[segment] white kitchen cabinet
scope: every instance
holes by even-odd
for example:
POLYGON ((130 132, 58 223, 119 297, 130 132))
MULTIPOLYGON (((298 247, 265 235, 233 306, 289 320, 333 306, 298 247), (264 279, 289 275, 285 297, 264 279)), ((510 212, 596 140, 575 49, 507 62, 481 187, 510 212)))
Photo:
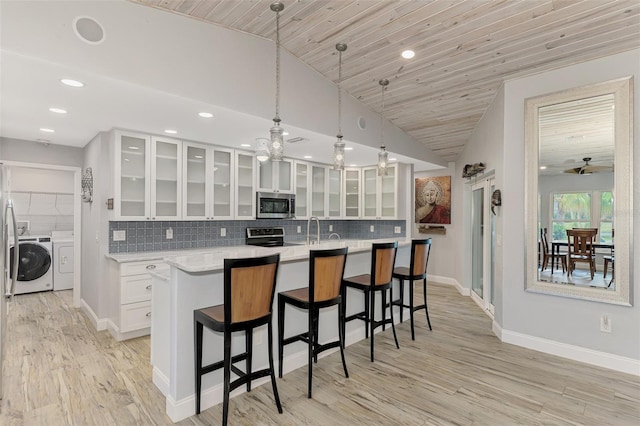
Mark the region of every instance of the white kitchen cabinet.
POLYGON ((183 147, 183 172, 182 183, 184 202, 182 208, 182 218, 186 220, 214 220, 232 219, 234 215, 233 203, 234 193, 233 189, 234 175, 234 159, 233 150, 224 149, 206 145, 184 142, 183 147))
POLYGON ((368 167, 362 169, 362 186, 363 190, 362 203, 363 207, 362 218, 369 219, 396 219, 397 215, 397 164, 390 164, 388 167, 388 176, 377 176, 377 167, 368 167))
POLYGON ((294 172, 295 180, 294 186, 295 188, 296 201, 295 209, 296 207, 295 217, 299 219, 306 219, 309 217, 310 177, 309 168, 310 170, 310 165, 305 162, 295 161, 294 166, 295 174, 294 172))
POLYGON ((342 171, 333 169, 332 167, 327 167, 328 177, 328 216, 329 218, 338 219, 342 217, 342 171))
POLYGON ((270 161, 258 162, 258 181, 257 183, 258 191, 292 193, 294 192, 293 179, 293 160, 287 159, 282 159, 284 160, 274 162, 270 161))
POLYGON ((238 219, 255 219, 255 167, 254 154, 250 152, 246 152, 236 151, 235 166, 235 191, 236 213, 235 217, 238 219))
POLYGON ((182 188, 181 184, 182 152, 181 141, 123 131, 114 131, 115 151, 114 169, 115 173, 114 198, 115 220, 175 220, 181 218, 181 198, 182 188))
POLYGON ((152 220, 175 220, 181 218, 182 211, 181 207, 182 179, 182 141, 153 136, 151 140, 151 189, 150 193, 151 217, 152 220))
POLYGON ((150 272, 161 272, 169 270, 169 266, 161 260, 151 260, 122 263, 112 262, 114 285, 117 290, 112 311, 115 315, 111 319, 110 330, 115 339, 119 341, 142 336, 149 334, 151 322, 151 307, 152 279, 150 272))
POLYGON ((147 220, 151 218, 150 193, 150 159, 151 149, 150 136, 131 132, 115 131, 113 135, 115 147, 114 173, 115 177, 114 211, 116 220, 147 220))
POLYGON ((320 218, 324 218, 328 215, 326 214, 327 206, 326 199, 327 189, 327 185, 326 178, 327 174, 326 170, 326 166, 316 165, 311 165, 311 215, 320 218))
POLYGON ((344 171, 343 190, 344 202, 344 212, 343 217, 347 219, 358 219, 361 215, 361 206, 360 202, 361 192, 361 169, 357 168, 345 168, 344 171))

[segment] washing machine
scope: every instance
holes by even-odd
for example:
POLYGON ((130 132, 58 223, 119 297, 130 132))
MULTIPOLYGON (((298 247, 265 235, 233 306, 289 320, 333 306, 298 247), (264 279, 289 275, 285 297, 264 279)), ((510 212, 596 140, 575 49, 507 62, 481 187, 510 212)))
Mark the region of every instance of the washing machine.
MULTIPOLYGON (((15 285, 15 294, 20 294, 44 291, 49 291, 53 289, 52 247, 51 236, 18 236, 19 256, 17 281, 15 285)), ((10 242, 10 263, 12 269, 13 267, 13 260, 16 253, 15 243, 10 242)))
POLYGON ((74 242, 73 231, 52 231, 51 236, 53 251, 53 290, 65 290, 73 288, 74 272, 74 242))

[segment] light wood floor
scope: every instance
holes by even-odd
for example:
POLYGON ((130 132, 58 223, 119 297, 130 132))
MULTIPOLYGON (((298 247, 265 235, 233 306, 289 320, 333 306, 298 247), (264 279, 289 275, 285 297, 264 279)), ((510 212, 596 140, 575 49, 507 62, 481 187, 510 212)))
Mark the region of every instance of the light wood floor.
MULTIPOLYGON (((580 425, 613 425, 636 426, 640 424, 640 378, 501 343, 491 332, 491 322, 470 299, 460 296, 453 287, 430 284, 429 291, 432 332, 426 327, 424 313, 419 313, 415 342, 411 341, 408 323, 398 327, 401 350, 395 349, 390 330, 376 336, 376 362, 368 360, 369 342, 364 340, 348 347, 346 353, 350 379, 344 379, 338 353, 320 359, 314 371, 314 399, 306 399, 306 368, 298 369, 277 381, 285 414, 277 414, 270 386, 266 385, 230 400, 230 425, 580 425)), ((71 291, 17 296, 11 307, 8 328, 8 350, 4 368, 5 398, 1 403, 0 425, 171 425, 164 413, 164 398, 151 382, 148 337, 118 343, 106 332, 96 332, 81 311, 71 308, 71 291)), ((217 406, 179 423, 183 425, 221 424, 221 407, 217 406)))

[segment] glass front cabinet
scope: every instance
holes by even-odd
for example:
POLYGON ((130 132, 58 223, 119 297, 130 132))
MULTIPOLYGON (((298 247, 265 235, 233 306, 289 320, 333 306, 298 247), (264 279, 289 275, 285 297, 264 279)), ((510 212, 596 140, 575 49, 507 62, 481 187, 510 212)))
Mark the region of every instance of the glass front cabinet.
POLYGON ((344 212, 343 217, 347 219, 357 219, 361 217, 360 208, 360 183, 361 169, 357 168, 345 168, 344 171, 343 190, 344 198, 344 212))
POLYGON ((258 162, 258 181, 257 183, 258 191, 269 192, 277 192, 292 193, 294 192, 293 181, 293 160, 287 159, 282 159, 284 160, 274 162, 270 161, 258 162))
POLYGON ((181 218, 181 196, 182 188, 181 184, 182 174, 182 142, 178 140, 167 139, 160 137, 151 137, 151 220, 175 220, 181 218))
POLYGON ((295 179, 295 194, 296 196, 295 213, 296 218, 301 219, 307 219, 309 216, 309 176, 310 178, 309 169, 309 164, 305 162, 294 161, 295 179))
POLYGON ((184 200, 183 207, 183 219, 196 220, 229 219, 233 218, 233 178, 234 156, 232 150, 223 149, 205 145, 185 142, 183 146, 183 179, 182 183, 184 200))
POLYGON ((363 189, 363 195, 362 199, 363 207, 363 218, 372 219, 397 219, 397 195, 398 191, 397 184, 397 164, 390 164, 388 168, 388 176, 377 176, 377 167, 362 168, 363 177, 362 181, 363 189))
POLYGON ((151 219, 150 194, 150 159, 151 149, 150 136, 120 131, 114 132, 115 140, 115 199, 114 207, 116 219, 127 220, 147 220, 151 219))
POLYGON ((236 219, 255 219, 255 186, 254 188, 255 177, 254 154, 250 152, 244 152, 236 151, 235 186, 236 219))

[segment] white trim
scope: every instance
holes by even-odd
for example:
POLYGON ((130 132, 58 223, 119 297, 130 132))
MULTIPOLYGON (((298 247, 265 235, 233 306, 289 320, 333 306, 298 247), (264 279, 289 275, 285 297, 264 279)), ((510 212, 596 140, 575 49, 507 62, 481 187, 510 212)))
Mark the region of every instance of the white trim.
MULTIPOLYGON (((625 373, 640 376, 640 360, 616 355, 568 344, 528 335, 507 330, 501 330, 501 339, 504 343, 508 343, 545 353, 558 356, 576 361, 598 366, 625 373)), ((494 321, 494 330, 497 324, 494 321)))
POLYGON ((441 284, 450 285, 454 286, 462 296, 470 296, 470 289, 462 286, 456 279, 447 277, 428 274, 428 281, 441 284))
POLYGON ((163 395, 168 398, 169 396, 169 378, 163 373, 157 368, 159 367, 154 366, 152 372, 152 381, 156 387, 160 390, 163 395))
POLYGON ((492 323, 492 330, 494 334, 499 340, 503 341, 503 330, 500 324, 494 319, 492 323))
POLYGON ((106 330, 108 325, 109 319, 102 319, 98 318, 92 308, 88 305, 84 299, 80 299, 80 308, 85 312, 96 329, 98 331, 106 330))
POLYGON ((110 319, 106 319, 107 327, 106 327, 116 341, 121 341, 139 337, 150 335, 150 327, 140 329, 127 332, 120 332, 119 327, 110 319))

